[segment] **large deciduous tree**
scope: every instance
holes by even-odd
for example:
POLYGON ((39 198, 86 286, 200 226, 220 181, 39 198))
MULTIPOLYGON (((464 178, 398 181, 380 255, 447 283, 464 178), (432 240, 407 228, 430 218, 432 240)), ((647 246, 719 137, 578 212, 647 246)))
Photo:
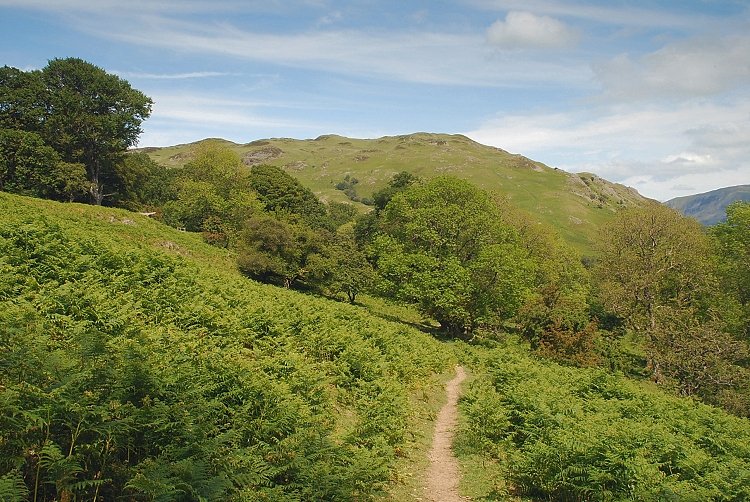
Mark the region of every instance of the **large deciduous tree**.
POLYGON ((126 149, 135 145, 142 130, 141 123, 150 115, 152 102, 147 96, 131 87, 126 81, 78 58, 53 59, 42 71, 41 75, 47 94, 47 112, 44 119, 43 134, 48 144, 54 147, 66 161, 83 163, 86 167, 92 201, 99 206, 110 190, 115 192, 121 182, 118 178, 118 167, 122 161, 122 155, 126 149))
POLYGON ((707 236, 696 221, 685 218, 666 206, 655 205, 650 207, 623 211, 602 233, 600 261, 596 270, 602 303, 607 309, 621 318, 634 331, 645 337, 648 365, 656 382, 672 382, 682 394, 697 394, 710 401, 720 391, 738 384, 736 376, 745 372, 738 364, 744 356, 746 346, 735 339, 727 331, 727 320, 723 318, 724 308, 716 279, 711 249, 707 236))
POLYGON ((726 207, 727 218, 725 222, 717 225, 711 230, 720 260, 720 274, 722 281, 722 289, 734 297, 743 308, 743 328, 746 340, 750 341, 750 202, 736 202, 726 207))
POLYGON ((304 224, 285 221, 266 214, 254 216, 248 219, 240 235, 237 247, 239 269, 245 274, 255 279, 270 283, 274 283, 290 288, 297 282, 305 279, 309 271, 309 259, 319 253, 321 244, 319 235, 304 224))
POLYGON ((697 222, 683 217, 668 207, 655 205, 647 208, 633 209, 622 211, 615 220, 604 229, 600 243, 600 261, 596 270, 599 281, 601 297, 610 311, 626 320, 630 327, 639 332, 649 334, 656 328, 658 309, 664 306, 680 307, 700 304, 711 290, 708 256, 710 252, 708 240, 697 222))
POLYGON ((322 248, 319 254, 312 255, 308 262, 313 283, 328 293, 334 295, 344 294, 352 305, 359 294, 367 290, 372 284, 374 277, 374 271, 365 254, 356 243, 351 227, 340 229, 336 234, 332 235, 328 242, 322 248))
POLYGON ((125 151, 136 144, 141 131, 141 123, 150 115, 152 100, 139 91, 134 89, 124 80, 78 58, 53 59, 40 71, 24 72, 14 68, 5 67, 0 70, 0 127, 35 133, 58 153, 62 161, 85 166, 91 201, 100 205, 106 196, 116 194, 124 183, 120 171, 125 151))
POLYGON ((172 185, 175 191, 175 197, 164 204, 164 220, 171 225, 184 228, 189 231, 201 231, 205 235, 223 242, 234 239, 249 217, 263 209, 251 187, 249 173, 236 153, 225 145, 212 141, 206 141, 198 145, 193 152, 193 159, 178 173, 172 185))
POLYGON ((472 330, 482 324, 513 316, 533 285, 533 264, 521 246, 516 232, 503 222, 500 208, 488 194, 465 181, 450 177, 439 177, 396 194, 385 206, 380 224, 380 236, 375 239, 378 272, 383 279, 381 286, 391 295, 416 304, 423 312, 438 321, 443 329, 454 334, 472 330))

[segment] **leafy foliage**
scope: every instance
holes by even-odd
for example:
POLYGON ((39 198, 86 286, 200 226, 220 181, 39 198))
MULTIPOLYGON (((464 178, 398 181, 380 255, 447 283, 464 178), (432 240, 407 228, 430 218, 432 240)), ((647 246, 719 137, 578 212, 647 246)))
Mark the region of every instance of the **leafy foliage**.
POLYGON ((364 252, 358 247, 351 229, 341 229, 319 253, 312 256, 310 260, 311 278, 315 284, 334 296, 344 294, 350 303, 354 303, 358 295, 371 287, 375 278, 375 273, 364 252))
POLYGON ((332 228, 331 222, 328 220, 326 207, 310 190, 306 188, 296 179, 277 167, 265 165, 257 165, 252 168, 250 178, 252 187, 258 194, 259 198, 268 212, 284 215, 297 215, 308 225, 314 228, 332 228))
POLYGON ((32 494, 38 500, 106 499, 185 500, 369 500, 387 485, 397 449, 407 440, 411 417, 409 390, 450 363, 438 344, 422 333, 369 316, 360 309, 253 283, 200 257, 221 255, 181 232, 172 232, 155 222, 109 209, 106 213, 85 211, 79 206, 59 206, 0 193, 0 438, 0 492, 11 501, 32 494))
POLYGON ((248 220, 240 237, 238 247, 238 266, 242 272, 258 280, 290 287, 296 282, 304 279, 308 275, 309 263, 312 256, 319 251, 321 245, 320 238, 313 230, 303 224, 286 222, 269 215, 259 215, 248 220))
POLYGON ((209 242, 226 245, 236 240, 247 219, 263 210, 252 189, 248 171, 235 153, 221 145, 211 142, 205 142, 196 147, 193 160, 175 174, 172 183, 175 196, 164 203, 163 214, 165 222, 173 226, 195 232, 202 232, 209 242))
POLYGON ((444 328, 456 334, 485 323, 493 323, 497 317, 506 318, 515 314, 532 284, 530 280, 533 263, 527 258, 512 227, 503 224, 499 208, 487 194, 467 182, 448 177, 441 177, 408 189, 393 197, 383 211, 379 237, 375 238, 374 249, 379 273, 384 280, 381 287, 395 297, 418 304, 421 311, 437 320, 444 328))
POLYGON ((510 478, 511 492, 536 499, 582 501, 613 500, 743 500, 750 496, 750 428, 747 420, 730 416, 718 409, 644 388, 621 377, 600 370, 567 368, 534 360, 520 347, 508 342, 491 348, 481 347, 470 349, 469 356, 474 362, 478 376, 460 403, 467 420, 459 432, 458 449, 462 453, 478 452, 488 460, 499 463, 510 478))
POLYGON ((63 162, 56 151, 45 143, 37 133, 11 129, 0 129, 0 190, 21 194, 54 199, 71 201, 87 192, 89 185, 86 179, 86 171, 82 164, 63 162))
POLYGON ((715 248, 720 259, 719 272, 721 280, 722 290, 729 292, 743 308, 742 334, 746 340, 750 340, 750 203, 737 202, 730 205, 726 212, 727 220, 723 223, 715 226, 712 230, 715 248))
POLYGON ((597 273, 602 301, 605 307, 623 319, 630 328, 645 338, 648 366, 656 383, 672 384, 683 394, 700 396, 711 402, 716 402, 722 391, 736 391, 738 386, 747 385, 748 371, 741 364, 746 360, 747 344, 732 336, 731 300, 720 293, 714 265, 711 260, 711 249, 709 240, 695 221, 684 218, 671 209, 661 206, 648 210, 624 211, 605 231, 597 273))
MULTIPOLYGON (((4 127, 36 134, 68 164, 82 164, 85 168, 92 203, 101 204, 105 197, 113 195, 123 188, 120 173, 122 156, 126 149, 136 144, 141 130, 140 125, 150 114, 152 101, 115 75, 108 74, 102 69, 77 58, 52 59, 42 70, 25 73, 13 68, 4 67, 0 79, 0 121, 4 127)), ((55 169, 55 163, 50 163, 46 168, 55 169)))

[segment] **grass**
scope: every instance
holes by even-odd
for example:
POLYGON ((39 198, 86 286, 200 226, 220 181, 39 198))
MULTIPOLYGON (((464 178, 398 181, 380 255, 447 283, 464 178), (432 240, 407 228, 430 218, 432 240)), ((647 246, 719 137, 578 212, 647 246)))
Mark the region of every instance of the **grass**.
MULTIPOLYGON (((203 141, 221 142, 237 152, 248 163, 264 163, 282 167, 323 199, 346 202, 347 196, 334 186, 348 175, 359 180, 356 189, 359 197, 368 197, 386 185, 393 175, 405 170, 421 177, 451 175, 468 180, 480 187, 507 197, 516 205, 541 221, 558 229, 562 236, 584 254, 592 254, 593 244, 601 225, 612 217, 618 209, 626 206, 645 204, 649 201, 626 187, 610 183, 590 174, 572 174, 496 148, 482 145, 460 135, 418 133, 410 135, 367 139, 353 139, 334 135, 322 136, 314 140, 276 139, 261 140, 242 145, 216 139, 203 141)), ((192 144, 146 150, 154 160, 166 166, 181 166, 190 160, 192 144)), ((365 206, 357 205, 362 212, 368 210, 365 206)))

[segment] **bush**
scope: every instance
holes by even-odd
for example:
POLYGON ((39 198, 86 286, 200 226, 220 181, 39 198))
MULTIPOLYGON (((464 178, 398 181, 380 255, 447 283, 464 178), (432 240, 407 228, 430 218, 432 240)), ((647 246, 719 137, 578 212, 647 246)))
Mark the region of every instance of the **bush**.
POLYGON ((130 215, 116 210, 56 204, 0 194, 0 481, 0 496, 13 501, 36 491, 38 500, 104 499, 187 500, 369 500, 389 482, 396 449, 404 445, 411 422, 410 389, 448 366, 448 359, 428 335, 368 316, 360 309, 254 283, 216 265, 223 251, 201 244, 199 237, 173 231, 148 219, 118 223, 130 215))
POLYGON ((685 399, 669 396, 600 370, 568 368, 533 360, 519 348, 507 344, 499 349, 474 351, 480 365, 486 371, 471 387, 460 404, 468 420, 460 432, 461 442, 469 448, 505 465, 517 494, 540 499, 582 501, 611 500, 746 500, 750 495, 750 428, 747 421, 731 416, 720 410, 685 399))

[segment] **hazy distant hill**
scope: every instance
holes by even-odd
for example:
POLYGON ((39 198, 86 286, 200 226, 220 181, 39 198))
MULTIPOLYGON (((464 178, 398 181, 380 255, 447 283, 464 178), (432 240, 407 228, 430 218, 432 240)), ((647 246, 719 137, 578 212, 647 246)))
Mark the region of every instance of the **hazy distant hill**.
POLYGON ((750 185, 740 185, 719 189, 704 193, 675 198, 664 203, 686 215, 694 218, 705 225, 712 225, 724 221, 726 216, 725 211, 726 207, 731 203, 737 201, 750 201, 750 185))
MULTIPOLYGON (((349 200, 342 190, 335 188, 348 176, 359 181, 354 187, 359 198, 368 197, 381 188, 398 172, 408 171, 424 178, 446 174, 466 179, 484 188, 504 194, 520 207, 559 229, 563 237, 584 253, 589 253, 600 225, 612 217, 618 208, 653 203, 630 188, 609 182, 589 173, 572 174, 497 148, 482 145, 462 135, 417 133, 376 139, 354 139, 333 135, 322 136, 314 140, 276 139, 260 140, 241 145, 219 139, 203 140, 223 142, 239 153, 247 165, 268 164, 282 167, 323 199, 343 201, 349 200)), ((183 165, 191 159, 192 144, 171 147, 143 149, 155 160, 167 166, 183 165)))

